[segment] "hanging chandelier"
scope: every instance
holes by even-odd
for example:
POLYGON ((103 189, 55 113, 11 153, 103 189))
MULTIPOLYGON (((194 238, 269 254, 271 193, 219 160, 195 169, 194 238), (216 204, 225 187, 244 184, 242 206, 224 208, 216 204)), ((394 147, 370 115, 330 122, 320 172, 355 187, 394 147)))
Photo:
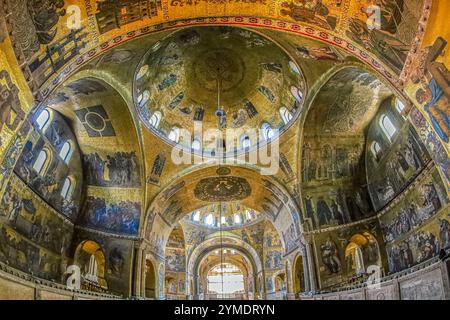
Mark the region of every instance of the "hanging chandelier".
POLYGON ((217 83, 217 109, 215 114, 218 119, 218 127, 221 131, 222 130, 226 129, 226 113, 224 109, 221 105, 221 93, 222 85, 221 87, 222 81, 222 77, 220 67, 218 67, 216 76, 217 75, 216 79, 217 83))

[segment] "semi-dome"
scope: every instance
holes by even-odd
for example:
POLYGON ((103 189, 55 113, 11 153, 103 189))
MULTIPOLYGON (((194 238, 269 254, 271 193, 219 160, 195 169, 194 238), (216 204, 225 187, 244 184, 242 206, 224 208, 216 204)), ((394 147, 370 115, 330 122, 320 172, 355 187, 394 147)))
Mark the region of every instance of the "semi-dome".
POLYGON ((142 59, 135 76, 135 103, 144 125, 167 141, 181 145, 195 151, 205 150, 210 151, 215 150, 219 144, 205 134, 210 129, 233 129, 236 139, 236 147, 224 145, 227 152, 249 148, 263 142, 274 138, 279 130, 283 130, 294 121, 301 107, 305 91, 305 84, 300 69, 284 50, 273 41, 254 32, 245 29, 230 27, 196 27, 182 30, 174 33, 154 45, 142 59), (182 129, 186 129, 191 136, 183 136, 182 129), (257 132, 256 136, 250 132, 257 132))

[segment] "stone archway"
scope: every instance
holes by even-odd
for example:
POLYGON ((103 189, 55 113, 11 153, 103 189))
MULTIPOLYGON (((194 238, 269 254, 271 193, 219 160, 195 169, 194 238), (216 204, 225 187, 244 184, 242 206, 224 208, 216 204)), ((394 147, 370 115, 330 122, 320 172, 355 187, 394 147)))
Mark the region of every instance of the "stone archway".
POLYGON ((267 219, 273 223, 281 238, 285 254, 291 253, 303 243, 303 233, 302 222, 296 202, 282 184, 272 177, 261 175, 256 169, 248 167, 229 166, 224 167, 208 166, 198 167, 186 173, 162 190, 152 203, 145 219, 145 227, 143 231, 143 236, 157 251, 167 240, 173 226, 189 213, 204 207, 209 204, 218 202, 214 194, 208 193, 214 185, 219 185, 223 180, 232 187, 234 193, 229 195, 229 199, 220 198, 220 203, 232 200, 237 200, 244 205, 267 215, 267 219), (225 167, 227 171, 226 175, 219 174, 225 167))
MULTIPOLYGON (((238 239, 227 237, 222 239, 213 238, 203 243, 193 251, 190 257, 188 267, 188 273, 193 283, 193 291, 190 295, 196 299, 201 299, 208 298, 207 285, 207 281, 206 276, 210 270, 219 264, 226 263, 230 263, 236 265, 246 277, 244 295, 235 296, 240 299, 254 299, 256 292, 256 275, 262 273, 262 263, 256 251, 249 245, 238 239), (216 255, 210 260, 211 255, 216 255), (227 251, 222 255, 221 251, 227 251), (227 252, 231 254, 227 257, 227 252), (240 259, 236 258, 238 255, 240 259)), ((218 298, 216 296, 211 298, 218 298)))
POLYGON ((305 291, 305 272, 303 262, 303 257, 300 255, 298 255, 295 260, 294 265, 293 272, 294 288, 294 292, 296 295, 300 293, 301 292, 305 291))
POLYGON ((145 298, 149 299, 153 299, 157 298, 156 291, 157 286, 156 279, 157 281, 156 272, 153 262, 149 259, 146 259, 145 274, 145 298))
POLYGON ((80 243, 75 251, 74 264, 80 267, 81 271, 81 287, 88 290, 97 291, 107 290, 108 286, 105 276, 106 274, 106 261, 105 254, 101 246, 96 241, 87 240, 80 243))

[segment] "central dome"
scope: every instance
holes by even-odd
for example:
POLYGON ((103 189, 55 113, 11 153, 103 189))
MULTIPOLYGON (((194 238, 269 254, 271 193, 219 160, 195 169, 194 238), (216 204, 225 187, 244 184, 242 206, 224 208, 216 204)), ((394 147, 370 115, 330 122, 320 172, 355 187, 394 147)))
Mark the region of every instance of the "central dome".
MULTIPOLYGON (((300 69, 284 50, 272 41, 256 33, 245 29, 229 27, 199 27, 186 29, 174 33, 154 45, 143 58, 136 72, 134 99, 142 121, 151 130, 167 141, 189 148, 195 151, 208 150, 208 142, 200 136, 209 129, 239 129, 244 136, 252 129, 264 130, 258 136, 259 142, 273 138, 275 132, 290 124, 300 109, 305 90, 305 85, 300 69), (186 129, 191 135, 189 139, 180 136, 180 129, 186 129), (222 116, 218 116, 218 109, 222 111, 222 116)), ((237 145, 238 149, 258 144, 258 141, 244 141, 244 145, 237 145)))
POLYGON ((239 86, 245 91, 250 90, 253 86, 251 80, 258 81, 258 74, 246 74, 246 65, 248 65, 239 55, 235 50, 224 48, 220 48, 212 50, 206 50, 200 54, 193 63, 193 68, 186 70, 188 75, 188 79, 192 79, 196 80, 189 86, 189 91, 193 99, 206 106, 212 106, 217 105, 217 100, 218 84, 220 84, 222 98, 221 102, 225 105, 234 105, 240 102, 240 97, 236 94, 239 86), (205 90, 209 91, 210 95, 202 95, 198 96, 195 94, 205 90))

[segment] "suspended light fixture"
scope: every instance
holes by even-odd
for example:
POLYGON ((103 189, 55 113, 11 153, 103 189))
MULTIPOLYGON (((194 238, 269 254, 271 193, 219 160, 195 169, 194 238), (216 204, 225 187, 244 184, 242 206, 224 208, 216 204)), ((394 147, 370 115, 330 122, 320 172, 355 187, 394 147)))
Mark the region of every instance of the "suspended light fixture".
MULTIPOLYGON (((215 114, 218 119, 218 128, 221 130, 225 130, 227 125, 226 120, 226 113, 224 109, 221 105, 222 74, 224 70, 223 71, 219 65, 216 70, 217 71, 216 75, 217 85, 217 109, 215 114)), ((223 223, 219 223, 220 233, 220 249, 221 271, 221 278, 222 296, 224 292, 224 252, 223 229, 223 223)), ((223 215, 223 209, 222 202, 219 202, 219 221, 222 222, 225 217, 223 215)), ((222 158, 219 162, 219 170, 221 165, 222 158)))
MULTIPOLYGON (((221 278, 222 296, 224 292, 224 250, 223 235, 223 231, 222 224, 220 224, 220 248, 221 270, 221 278)), ((221 221, 223 216, 222 207, 222 203, 219 203, 219 218, 221 221)))
POLYGON ((217 69, 217 79, 216 77, 217 83, 217 105, 216 116, 218 119, 218 126, 220 130, 226 129, 226 113, 224 109, 221 105, 221 86, 222 80, 221 69, 219 66, 217 69))

